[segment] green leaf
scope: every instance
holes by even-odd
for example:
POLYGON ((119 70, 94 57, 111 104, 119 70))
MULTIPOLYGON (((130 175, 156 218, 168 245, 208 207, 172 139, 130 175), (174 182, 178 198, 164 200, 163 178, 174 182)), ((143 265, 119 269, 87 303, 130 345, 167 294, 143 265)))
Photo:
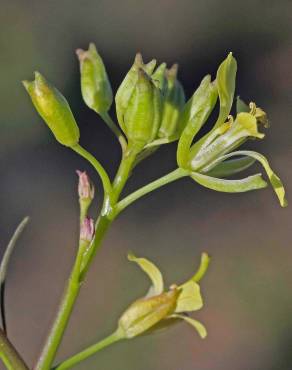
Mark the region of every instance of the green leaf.
POLYGON ((279 200, 282 207, 287 207, 288 203, 285 196, 285 190, 283 185, 279 177, 274 173, 269 164, 267 159, 262 155, 256 152, 252 151, 251 151, 241 150, 243 151, 238 151, 227 154, 217 159, 221 162, 221 161, 234 156, 248 156, 253 158, 261 163, 265 170, 272 186, 279 200))
POLYGON ((16 245, 16 243, 28 222, 29 222, 29 217, 25 217, 18 226, 8 244, 2 259, 0 266, 0 288, 1 292, 0 297, 0 303, 2 320, 3 328, 4 332, 6 332, 5 305, 5 293, 4 295, 6 277, 9 264, 11 256, 16 245))
POLYGON ((181 319, 185 321, 196 329, 198 333, 202 339, 206 338, 207 334, 207 330, 206 329, 202 323, 189 317, 184 315, 174 314, 169 317, 173 318, 177 318, 181 319))
POLYGON ((236 193, 244 192, 264 188, 267 186, 267 183, 262 179, 261 174, 258 174, 251 176, 238 180, 229 180, 211 177, 199 173, 193 172, 191 176, 196 182, 203 186, 213 190, 221 192, 236 193))
POLYGON ((216 165, 215 167, 211 164, 208 168, 214 167, 212 169, 208 170, 209 169, 204 169, 204 174, 205 172, 208 176, 221 178, 230 176, 236 174, 245 170, 255 163, 255 159, 248 157, 242 157, 244 158, 235 159, 222 162, 216 165))
POLYGON ((187 102, 184 109, 182 113, 180 125, 185 127, 182 133, 178 143, 177 156, 177 161, 180 167, 185 167, 188 161, 190 147, 195 136, 207 120, 214 107, 216 103, 217 97, 217 89, 211 81, 211 78, 208 74, 202 81, 200 85, 193 95, 191 99, 187 102))
POLYGON ((203 302, 201 294, 199 285, 194 281, 191 280, 180 286, 181 292, 178 298, 176 307, 175 312, 178 313, 195 311, 201 309, 203 305, 203 302))
POLYGON ((164 288, 163 278, 161 273, 159 269, 151 262, 145 258, 138 258, 136 257, 131 253, 128 254, 128 259, 129 261, 137 263, 142 270, 148 275, 151 280, 153 285, 151 289, 151 293, 152 294, 148 293, 148 296, 154 295, 158 295, 162 293, 164 288))
POLYGON ((250 112, 250 108, 238 95, 236 102, 236 110, 237 114, 241 112, 250 112))
POLYGON ((237 63, 231 52, 227 57, 221 64, 218 69, 216 79, 217 86, 219 97, 220 103, 220 107, 219 116, 217 121, 214 127, 215 128, 219 126, 224 123, 230 112, 232 105, 234 96, 235 88, 235 81, 237 69, 237 63))

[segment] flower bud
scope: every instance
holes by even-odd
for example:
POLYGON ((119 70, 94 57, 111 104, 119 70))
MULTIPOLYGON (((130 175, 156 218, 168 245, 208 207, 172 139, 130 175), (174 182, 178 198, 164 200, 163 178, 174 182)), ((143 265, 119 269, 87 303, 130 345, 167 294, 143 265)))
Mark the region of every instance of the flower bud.
POLYGON ((69 147, 75 146, 78 143, 80 135, 78 127, 71 110, 67 101, 59 91, 48 83, 44 77, 39 73, 35 72, 35 81, 23 81, 23 84, 29 94, 36 109, 40 115, 49 127, 57 140, 62 144, 69 147))
POLYGON ((105 67, 101 57, 100 56, 97 51, 95 45, 91 43, 88 50, 86 51, 79 49, 76 52, 80 62, 81 84, 81 89, 83 98, 88 107, 92 109, 98 113, 103 113, 108 111, 111 105, 113 100, 113 96, 111 87, 105 67))
POLYGON ((161 107, 162 103, 160 90, 155 86, 150 78, 142 68, 137 71, 137 83, 136 83, 129 103, 124 115, 124 128, 127 138, 133 143, 143 146, 152 141, 156 138, 161 119, 161 107))
POLYGON ((80 209, 80 218, 81 222, 83 221, 87 214, 89 208, 94 198, 94 187, 85 171, 83 172, 76 170, 78 177, 79 175, 78 190, 80 209))
POLYGON ((89 178, 89 177, 85 171, 83 172, 76 170, 77 174, 79 177, 78 190, 79 198, 82 200, 93 200, 94 196, 94 187, 91 182, 89 178))
POLYGON ((178 65, 176 64, 166 71, 166 84, 167 86, 165 90, 164 98, 162 115, 162 119, 158 135, 161 138, 167 138, 171 137, 175 135, 179 136, 181 131, 182 131, 183 127, 179 127, 181 113, 185 103, 185 97, 182 85, 176 78, 177 75, 178 65))
POLYGON ((124 120, 124 116, 130 100, 134 91, 138 78, 138 73, 137 73, 139 69, 143 69, 148 75, 151 75, 154 69, 156 64, 156 60, 153 60, 146 64, 143 63, 142 55, 137 52, 134 63, 128 72, 121 84, 116 94, 115 100, 116 104, 116 110, 118 121, 120 125, 125 133, 126 131, 124 120))
POLYGON ((168 316, 174 313, 178 296, 179 296, 180 292, 178 289, 174 289, 162 294, 148 298, 143 298, 138 300, 131 305, 124 313, 121 317, 119 321, 119 329, 123 334, 125 338, 132 338, 143 333, 168 316))
POLYGON ((84 242, 89 243, 92 241, 95 231, 94 220, 91 218, 87 217, 86 216, 81 224, 80 233, 80 240, 84 242))

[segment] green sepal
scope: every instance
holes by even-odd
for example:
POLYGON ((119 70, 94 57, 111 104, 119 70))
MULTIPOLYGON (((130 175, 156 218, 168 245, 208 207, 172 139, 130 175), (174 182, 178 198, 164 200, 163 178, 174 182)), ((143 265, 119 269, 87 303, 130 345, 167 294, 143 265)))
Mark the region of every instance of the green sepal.
POLYGON ((23 81, 23 84, 29 94, 34 105, 37 111, 53 133, 57 141, 66 146, 72 147, 78 144, 80 135, 79 129, 69 105, 65 97, 42 76, 39 72, 35 72, 35 81, 23 81))
POLYGON ((183 168, 187 166, 189 159, 189 153, 190 147, 195 136, 207 120, 215 105, 217 98, 217 89, 211 81, 211 78, 208 74, 202 81, 200 85, 191 98, 186 104, 181 116, 181 124, 185 127, 179 139, 177 151, 177 161, 179 166, 183 168))
MULTIPOLYGON (((225 161, 216 165, 215 167, 209 170, 205 169, 202 172, 209 176, 222 178, 231 176, 241 172, 247 169, 255 163, 255 159, 247 157, 225 161)), ((212 163, 209 167, 213 167, 212 163)))
POLYGON ((164 93, 166 86, 166 79, 165 75, 166 67, 166 63, 161 63, 156 69, 151 76, 153 82, 156 87, 161 90, 162 93, 164 93))
POLYGON ((194 172, 193 172, 191 176, 194 181, 207 188, 217 191, 221 192, 236 193, 244 192, 261 189, 267 187, 267 183, 262 179, 261 174, 258 174, 251 176, 238 180, 229 180, 211 177, 209 176, 194 172))
POLYGON ((111 85, 102 59, 93 43, 91 43, 87 51, 80 49, 76 50, 80 63, 81 85, 82 97, 88 107, 100 114, 107 112, 110 108, 113 100, 113 95, 111 85))
POLYGON ((207 331, 204 325, 200 322, 199 321, 185 315, 174 314, 170 316, 170 318, 174 318, 181 319, 185 321, 189 324, 194 328, 195 328, 199 335, 202 339, 206 338, 207 334, 207 331))
POLYGON ((185 96, 183 88, 181 84, 177 79, 177 75, 178 65, 174 64, 170 69, 166 71, 167 88, 165 90, 163 102, 163 106, 161 123, 158 134, 159 138, 173 138, 178 139, 184 127, 181 118, 182 111, 185 104, 185 96))
POLYGON ((153 327, 158 323, 173 313, 175 308, 177 299, 180 293, 181 292, 177 289, 154 296, 140 299, 131 304, 121 317, 119 321, 119 328, 125 338, 132 338, 145 332, 153 327))
POLYGON ((250 112, 250 108, 249 105, 248 105, 238 96, 236 100, 236 110, 237 114, 243 112, 250 112))
POLYGON ((225 60, 221 64, 218 69, 216 79, 216 83, 218 91, 220 105, 220 109, 219 114, 217 121, 214 126, 214 129, 224 123, 230 112, 232 105, 234 96, 235 88, 235 83, 237 68, 237 63, 231 52, 230 52, 225 60))
POLYGON ((150 295, 148 292, 148 296, 153 295, 158 295, 162 293, 164 288, 163 278, 161 273, 159 269, 152 262, 145 258, 138 258, 133 255, 135 254, 129 253, 128 255, 128 259, 129 261, 137 263, 142 270, 146 273, 152 282, 151 293, 150 295))

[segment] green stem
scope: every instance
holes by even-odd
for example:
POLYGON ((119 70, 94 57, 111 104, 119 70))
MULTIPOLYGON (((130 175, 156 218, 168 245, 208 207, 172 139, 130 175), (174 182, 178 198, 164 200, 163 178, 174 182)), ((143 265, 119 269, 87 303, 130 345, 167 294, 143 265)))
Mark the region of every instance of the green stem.
POLYGON ((118 139, 122 149, 123 154, 124 153, 127 147, 127 142, 124 136, 121 131, 115 123, 110 116, 108 112, 103 112, 105 113, 100 113, 101 118, 102 118, 115 135, 118 139))
POLYGON ((138 199, 152 191, 157 189, 165 185, 178 179, 189 175, 189 171, 179 168, 162 177, 148 184, 129 195, 117 203, 117 204, 115 208, 115 217, 122 211, 131 204, 138 199))
MULTIPOLYGON (((75 303, 79 293, 82 281, 93 257, 92 253, 87 262, 86 268, 80 274, 80 269, 82 269, 81 261, 83 262, 83 257, 81 260, 80 250, 79 251, 73 269, 66 288, 54 322, 46 341, 39 359, 34 369, 37 370, 49 370, 52 364, 66 328, 75 303)), ((106 216, 100 216, 96 225, 95 235, 92 244, 95 251, 101 243, 110 223, 106 216)))
POLYGON ((70 148, 87 160, 95 169, 99 175, 101 179, 103 185, 104 191, 107 195, 111 193, 111 183, 107 173, 103 167, 97 159, 85 149, 81 146, 78 144, 70 148))
POLYGON ((65 370, 70 368, 82 361, 93 355, 102 349, 109 346, 123 338, 119 333, 118 329, 117 331, 112 334, 104 339, 73 356, 69 358, 54 368, 54 370, 65 370))
POLYGON ((8 370, 27 370, 29 369, 20 356, 17 351, 7 338, 1 328, 0 331, 0 357, 4 364, 8 370))

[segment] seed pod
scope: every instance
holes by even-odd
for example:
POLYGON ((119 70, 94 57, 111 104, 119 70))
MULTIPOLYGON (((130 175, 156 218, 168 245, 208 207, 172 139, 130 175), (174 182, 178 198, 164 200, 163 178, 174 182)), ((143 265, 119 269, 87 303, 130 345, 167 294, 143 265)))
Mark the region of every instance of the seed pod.
POLYGON ((165 92, 163 104, 162 119, 159 131, 158 136, 162 138, 167 138, 175 135, 179 136, 179 135, 183 128, 182 125, 179 125, 180 121, 180 116, 185 103, 185 96, 183 88, 181 84, 177 79, 177 75, 178 65, 176 64, 166 71, 166 81, 167 86, 165 92))
POLYGON ((137 73, 138 77, 130 100, 124 115, 124 130, 129 140, 130 141, 137 144, 142 147, 155 139, 158 131, 161 119, 161 94, 159 89, 155 87, 151 79, 143 69, 139 69, 137 73))
POLYGON ((78 56, 80 62, 81 84, 81 89, 83 98, 88 107, 92 109, 98 113, 104 113, 108 111, 112 103, 113 99, 113 95, 112 90, 104 64, 93 43, 91 43, 88 50, 86 51, 79 49, 76 52, 78 56))
POLYGON ((117 118, 120 125, 124 132, 126 132, 124 121, 124 115, 135 88, 135 86, 138 80, 138 70, 141 69, 145 71, 149 76, 153 71, 156 64, 155 60, 150 61, 146 66, 143 62, 142 56, 139 52, 135 58, 134 63, 128 72, 121 84, 117 92, 115 97, 117 118))
POLYGON ((139 299, 131 305, 124 313, 121 317, 119 321, 119 329, 122 331, 125 338, 130 338, 134 337, 143 333, 152 327, 166 317, 174 312, 176 305, 177 299, 180 293, 179 289, 175 289, 162 294, 148 298, 139 299))
POLYGON ((39 73, 35 72, 35 81, 23 81, 23 84, 29 94, 36 109, 40 115, 49 127, 57 140, 62 144, 66 146, 71 147, 77 144, 80 136, 79 129, 68 103, 64 96, 55 88, 49 84, 43 76, 39 73))

